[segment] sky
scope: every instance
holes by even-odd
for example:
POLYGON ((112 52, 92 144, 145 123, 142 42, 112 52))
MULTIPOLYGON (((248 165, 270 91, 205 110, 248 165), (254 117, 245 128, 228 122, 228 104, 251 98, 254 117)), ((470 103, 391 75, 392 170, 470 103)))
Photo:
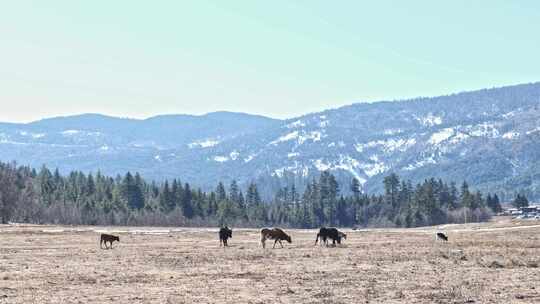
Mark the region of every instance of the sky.
POLYGON ((540 81, 540 1, 414 1, 281 1, 208 1, 204 0, 184 1, 72 1, 35 1, 17 0, 0 3, 0 122, 28 122, 43 118, 84 113, 98 113, 122 117, 143 118, 161 114, 202 114, 215 111, 233 111, 264 115, 276 118, 287 118, 358 102, 402 99, 420 96, 435 96, 469 90, 540 81))

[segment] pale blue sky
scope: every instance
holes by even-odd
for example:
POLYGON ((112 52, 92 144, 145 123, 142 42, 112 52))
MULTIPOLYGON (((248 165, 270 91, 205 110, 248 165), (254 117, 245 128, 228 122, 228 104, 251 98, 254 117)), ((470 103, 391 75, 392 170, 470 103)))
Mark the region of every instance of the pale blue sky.
POLYGON ((239 1, 31 1, 17 0, 0 3, 0 121, 29 121, 45 117, 90 112, 126 117, 146 117, 159 114, 176 113, 200 114, 220 110, 247 112, 283 118, 357 102, 446 94, 466 90, 536 81, 540 81, 540 1, 239 1))

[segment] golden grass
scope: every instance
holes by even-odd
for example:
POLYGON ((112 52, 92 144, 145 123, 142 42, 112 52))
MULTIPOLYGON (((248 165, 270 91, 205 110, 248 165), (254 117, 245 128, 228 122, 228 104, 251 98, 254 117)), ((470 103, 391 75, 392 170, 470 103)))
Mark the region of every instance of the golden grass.
POLYGON ((526 224, 504 220, 486 224, 454 225, 445 228, 451 240, 447 243, 436 242, 434 236, 438 228, 406 229, 383 229, 348 231, 348 238, 341 247, 331 248, 314 246, 316 230, 288 230, 294 239, 292 244, 284 243, 285 248, 273 249, 270 242, 264 251, 259 244, 260 236, 257 229, 235 230, 228 249, 220 248, 216 229, 184 229, 168 232, 158 229, 98 227, 0 226, 0 303, 257 303, 540 303, 540 227, 513 229, 526 224), (121 243, 115 243, 113 251, 99 249, 99 234, 95 230, 120 231, 121 243))

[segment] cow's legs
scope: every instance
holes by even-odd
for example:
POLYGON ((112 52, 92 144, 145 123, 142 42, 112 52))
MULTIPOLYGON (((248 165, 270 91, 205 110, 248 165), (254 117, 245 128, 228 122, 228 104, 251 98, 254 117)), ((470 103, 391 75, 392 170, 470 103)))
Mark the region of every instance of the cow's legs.
POLYGON ((283 248, 282 241, 280 239, 279 242, 281 246, 281 248, 283 248))
POLYGON ((266 239, 264 235, 261 237, 261 243, 263 248, 265 248, 265 243, 266 239))
POLYGON ((100 240, 100 249, 103 249, 102 244, 103 244, 103 240, 100 240))
POLYGON ((273 248, 275 248, 275 246, 278 241, 278 239, 276 239, 274 243, 273 248))

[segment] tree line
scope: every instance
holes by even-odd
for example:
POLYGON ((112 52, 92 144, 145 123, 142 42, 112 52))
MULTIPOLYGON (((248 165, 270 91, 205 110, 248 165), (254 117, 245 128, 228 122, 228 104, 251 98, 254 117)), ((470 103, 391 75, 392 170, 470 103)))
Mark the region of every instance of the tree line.
POLYGON ((98 172, 94 174, 74 171, 62 176, 57 169, 52 172, 45 166, 38 170, 12 163, 0 163, 0 219, 2 223, 13 222, 85 225, 154 225, 209 226, 226 225, 259 227, 266 225, 279 225, 287 227, 312 228, 326 225, 330 226, 411 227, 449 223, 456 223, 488 220, 492 213, 502 211, 498 196, 471 191, 465 181, 458 190, 455 183, 448 183, 432 178, 415 185, 406 180, 402 180, 395 174, 391 174, 384 179, 384 193, 379 195, 362 193, 359 181, 353 178, 348 186, 350 195, 343 195, 335 176, 326 170, 315 178, 299 193, 294 184, 279 189, 271 201, 262 201, 256 183, 249 183, 245 189, 241 189, 235 180, 226 186, 220 181, 213 191, 204 191, 178 179, 168 180, 159 183, 145 180, 137 173, 128 172, 123 176, 109 177, 98 172))

